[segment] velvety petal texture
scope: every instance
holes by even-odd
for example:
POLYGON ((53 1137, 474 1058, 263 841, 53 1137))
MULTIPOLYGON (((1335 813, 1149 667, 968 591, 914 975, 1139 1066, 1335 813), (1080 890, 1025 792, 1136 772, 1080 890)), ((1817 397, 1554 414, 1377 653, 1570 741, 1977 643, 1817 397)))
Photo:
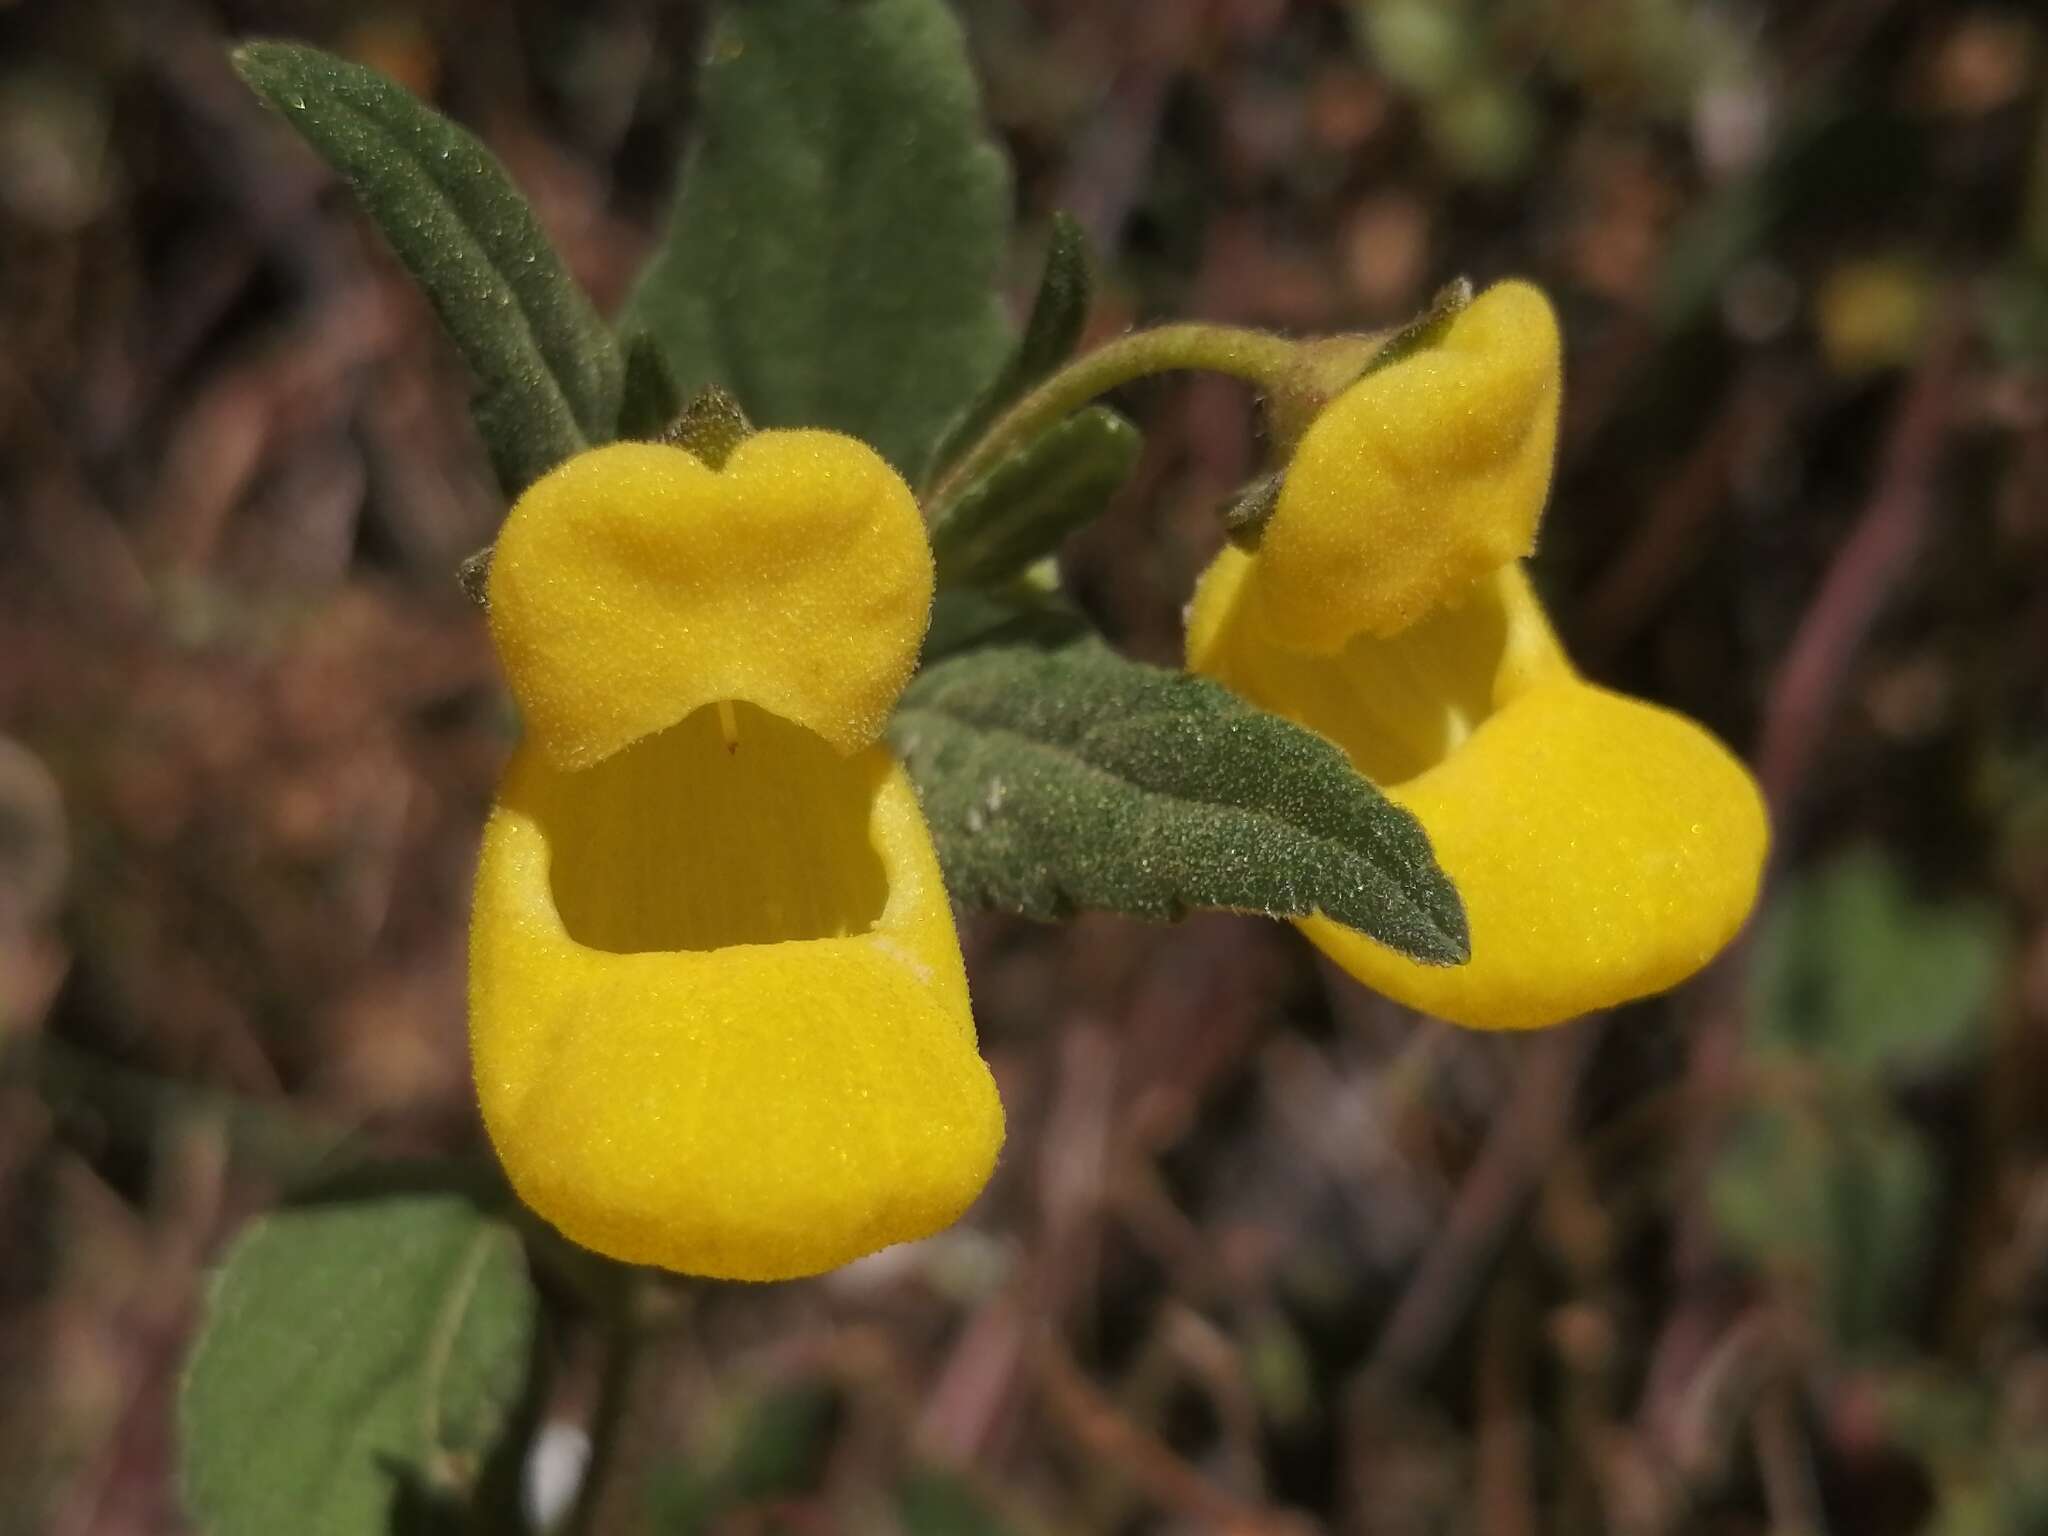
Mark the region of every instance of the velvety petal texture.
POLYGON ((874 736, 912 663, 929 605, 930 561, 907 489, 867 448, 823 433, 750 437, 716 473, 674 448, 630 446, 597 450, 559 469, 522 498, 493 561, 491 622, 523 707, 551 721, 514 754, 484 836, 471 934, 470 1037, 483 1121, 519 1196, 573 1240, 618 1259, 724 1279, 773 1280, 813 1274, 952 1223, 987 1182, 1003 1139, 1002 1107, 976 1045, 964 971, 937 860, 912 787, 874 736), (906 506, 917 550, 902 548, 906 506))
POLYGON ((1273 540, 1288 511, 1286 494, 1256 553, 1226 547, 1202 578, 1188 614, 1188 666, 1336 743, 1358 770, 1416 815, 1466 906, 1472 958, 1462 967, 1426 967, 1322 916, 1301 921, 1301 930, 1348 972, 1400 1002, 1465 1026, 1499 1029, 1537 1028, 1668 988, 1698 970, 1735 934, 1754 904, 1768 840, 1767 816, 1752 776, 1716 739, 1687 718, 1587 683, 1573 669, 1515 557, 1529 545, 1547 488, 1557 412, 1556 332, 1545 303, 1521 283, 1483 294, 1450 328, 1442 361, 1426 349, 1344 394, 1302 440, 1306 454, 1327 426, 1351 442, 1389 445, 1291 463, 1287 488, 1310 470, 1313 538, 1273 540), (1427 387, 1377 401, 1378 419, 1361 416, 1364 388, 1405 376, 1427 387), (1415 499, 1388 501, 1398 464, 1415 499))
POLYGON ((532 743, 558 768, 585 767, 717 700, 744 700, 806 726, 845 753, 875 740, 912 671, 927 623, 934 579, 932 557, 914 497, 899 476, 864 443, 821 430, 751 435, 714 471, 683 448, 647 443, 618 443, 571 458, 528 489, 509 515, 494 546, 487 587, 492 634, 532 743))
POLYGON ((1554 313, 1539 289, 1513 280, 1489 288, 1451 320, 1443 336, 1397 361, 1370 371, 1321 411, 1303 436, 1287 467, 1275 510, 1260 536, 1259 569, 1249 597, 1276 643, 1324 655, 1342 648, 1353 635, 1397 633, 1500 565, 1531 553, 1552 470, 1561 392, 1561 344, 1554 313))
POLYGON ((515 1190, 573 1240, 620 1259, 722 1278, 768 1280, 812 1274, 951 1224, 987 1182, 1003 1137, 1002 1107, 977 1047, 949 904, 913 789, 881 747, 842 759, 817 737, 742 705, 732 752, 709 710, 582 773, 562 773, 529 748, 515 757, 484 838, 472 942, 472 1051, 484 1118, 515 1190))

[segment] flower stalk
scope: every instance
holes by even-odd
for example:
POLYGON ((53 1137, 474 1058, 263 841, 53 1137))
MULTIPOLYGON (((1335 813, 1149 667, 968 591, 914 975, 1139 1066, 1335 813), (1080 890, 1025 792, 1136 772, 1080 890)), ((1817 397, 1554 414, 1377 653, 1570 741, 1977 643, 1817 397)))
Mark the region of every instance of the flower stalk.
POLYGON ((945 505, 1012 453, 1102 395, 1141 378, 1177 371, 1208 371, 1243 380, 1278 398, 1300 372, 1303 344, 1277 334, 1252 328, 1185 321, 1131 332, 1090 351, 1049 377, 1011 406, 943 476, 930 494, 933 507, 945 505))

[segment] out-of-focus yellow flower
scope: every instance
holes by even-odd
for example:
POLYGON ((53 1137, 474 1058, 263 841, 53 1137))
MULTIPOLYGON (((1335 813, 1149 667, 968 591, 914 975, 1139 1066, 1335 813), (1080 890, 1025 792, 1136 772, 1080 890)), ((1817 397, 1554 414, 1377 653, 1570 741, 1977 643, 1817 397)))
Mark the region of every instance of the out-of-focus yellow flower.
POLYGON ((1767 841, 1766 815, 1752 777, 1714 738, 1688 719, 1583 681, 1562 650, 1522 570, 1547 493, 1559 401, 1560 347, 1547 301, 1528 284, 1505 283, 1483 293, 1430 345, 1361 379, 1321 414, 1303 437, 1255 553, 1227 547, 1203 576, 1189 613, 1189 667, 1337 743, 1355 767, 1418 817, 1466 905, 1472 957, 1464 967, 1426 967, 1321 916, 1298 925, 1332 959, 1367 984, 1417 1009, 1472 1027, 1531 1029, 1668 988, 1697 970, 1735 934, 1753 904, 1767 841))
POLYGON ((1823 353, 1837 375, 1856 378, 1909 364, 1920 349, 1935 307, 1935 283, 1924 266, 1910 257, 1877 257, 1841 263, 1825 276, 1816 295, 1815 312, 1823 353))
POLYGON ((484 835, 471 940, 471 1044, 485 1124, 516 1191, 571 1239, 619 1259, 723 1278, 769 1280, 815 1273, 950 1224, 986 1183, 1002 1140, 1002 1110, 976 1044, 961 956, 928 832, 906 776, 875 738, 915 661, 932 594, 932 561, 909 489, 870 449, 833 433, 776 431, 747 438, 717 472, 677 447, 623 443, 578 456, 532 486, 511 513, 492 556, 490 626, 528 725, 484 835))

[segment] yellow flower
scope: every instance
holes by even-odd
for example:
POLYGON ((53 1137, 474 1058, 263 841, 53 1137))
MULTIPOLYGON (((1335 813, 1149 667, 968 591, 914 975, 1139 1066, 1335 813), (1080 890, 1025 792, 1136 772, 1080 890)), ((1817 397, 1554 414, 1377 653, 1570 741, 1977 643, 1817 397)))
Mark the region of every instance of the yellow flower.
POLYGON ((1001 1104, 979 1055, 948 901, 913 789, 876 737, 915 662, 932 594, 932 560, 909 489, 863 444, 823 432, 767 432, 745 439, 716 472, 678 447, 623 443, 577 456, 529 489, 506 520, 488 578, 492 632, 527 724, 484 835, 471 940, 471 1041, 483 1119, 516 1191, 571 1239, 618 1259, 722 1278, 765 1280, 812 1274, 952 1223, 986 1183, 1002 1140, 1001 1104))
POLYGON ((1227 547, 1202 577, 1189 613, 1189 667, 1338 744, 1356 769, 1417 815, 1467 907, 1472 959, 1462 967, 1425 967, 1319 915, 1298 925, 1334 962, 1386 995, 1439 1017, 1480 1028, 1535 1028, 1665 989, 1697 971, 1734 935, 1753 904, 1768 837, 1765 813, 1752 777, 1715 738, 1686 718, 1585 682, 1564 653, 1518 561, 1530 549, 1548 487, 1560 392, 1559 338, 1547 301, 1528 284, 1504 283, 1479 296, 1435 343, 1362 378, 1319 415, 1302 438, 1255 553, 1227 547))

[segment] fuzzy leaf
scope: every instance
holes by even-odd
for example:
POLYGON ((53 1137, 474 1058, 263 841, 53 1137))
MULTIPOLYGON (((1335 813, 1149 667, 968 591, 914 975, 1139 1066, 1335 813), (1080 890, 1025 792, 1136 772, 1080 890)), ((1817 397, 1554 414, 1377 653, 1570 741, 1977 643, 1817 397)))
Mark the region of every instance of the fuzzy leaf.
POLYGON ((478 380, 473 414, 507 496, 512 496, 565 457, 615 436, 623 366, 612 336, 566 270, 503 167, 476 138, 373 71, 306 45, 256 41, 234 51, 234 63, 245 82, 279 112, 346 181, 426 294, 478 380))
POLYGON ((1139 431, 1106 407, 1092 406, 1069 417, 990 470, 933 518, 930 532, 940 585, 982 585, 1003 582, 1053 551, 1066 536, 1091 522, 1129 478, 1143 445, 1139 431))
POLYGON ((1215 683, 1129 661, 1090 639, 1053 649, 997 644, 930 665, 908 689, 889 734, 917 784, 953 894, 964 901, 1048 920, 1085 907, 1171 920, 1194 908, 1223 908, 1291 918, 1321 911, 1419 960, 1449 964, 1467 957, 1462 907, 1414 818, 1385 799, 1325 740, 1244 703, 1215 683))
POLYGON ((949 418, 1001 368, 1010 334, 995 288, 1010 226, 1006 163, 983 135, 976 90, 958 23, 941 0, 748 0, 725 6, 710 38, 702 82, 697 141, 689 154, 663 246, 644 274, 628 313, 662 345, 684 396, 713 383, 728 388, 760 426, 823 426, 861 436, 913 480, 949 418))
POLYGON ((653 340, 643 333, 634 333, 626 343, 621 405, 617 434, 620 439, 650 441, 658 439, 676 423, 685 403, 670 373, 664 354, 653 340))
POLYGON ((1085 232, 1072 216, 1060 211, 1054 215, 1045 265, 1024 334, 1003 370, 948 430, 934 460, 941 467, 958 457, 1004 410, 1067 361, 1078 344, 1085 328, 1092 292, 1085 232))
POLYGON ((516 1233, 459 1194, 414 1192, 284 1210, 255 1222, 233 1247, 213 1282, 200 1335, 187 1368, 180 1401, 182 1479, 189 1512, 206 1536, 383 1536, 404 1513, 462 1501, 476 1485, 513 1418, 526 1385, 538 1309, 516 1233))

